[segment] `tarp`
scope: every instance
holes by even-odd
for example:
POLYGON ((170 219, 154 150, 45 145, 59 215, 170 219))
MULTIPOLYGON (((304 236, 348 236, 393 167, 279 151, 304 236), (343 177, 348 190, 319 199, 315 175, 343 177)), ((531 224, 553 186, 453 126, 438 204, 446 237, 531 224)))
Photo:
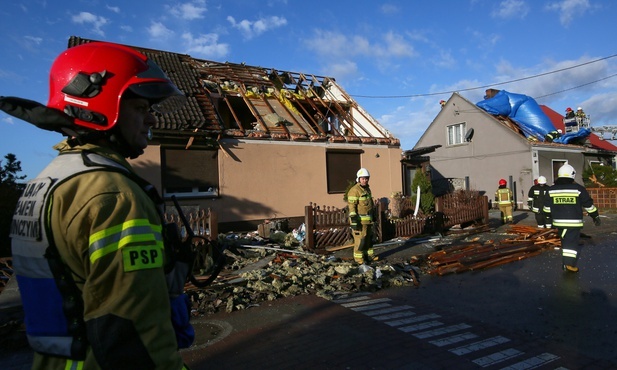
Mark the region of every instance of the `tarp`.
POLYGON ((527 138, 533 137, 539 141, 543 141, 546 134, 556 129, 552 122, 533 98, 522 94, 511 93, 504 90, 501 90, 491 98, 479 102, 475 105, 493 115, 502 115, 510 118, 517 123, 527 138))
POLYGON ((565 134, 558 138, 553 140, 553 142, 558 143, 564 144, 575 143, 580 139, 584 139, 590 135, 591 134, 591 130, 587 128, 580 128, 578 131, 574 132, 570 132, 565 134))

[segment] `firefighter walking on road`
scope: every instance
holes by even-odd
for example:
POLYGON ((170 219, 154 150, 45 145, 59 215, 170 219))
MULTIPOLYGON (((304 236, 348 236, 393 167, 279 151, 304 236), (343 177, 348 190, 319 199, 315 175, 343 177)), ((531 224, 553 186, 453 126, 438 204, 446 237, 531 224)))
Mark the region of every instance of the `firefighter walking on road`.
POLYGON ((495 200, 498 204, 501 214, 502 224, 510 223, 513 222, 513 194, 511 190, 507 187, 507 183, 505 179, 499 179, 499 187, 495 193, 495 200))
POLYGON ((528 193, 528 205, 530 210, 534 212, 536 221, 539 228, 552 228, 552 222, 550 216, 544 213, 543 209, 543 205, 544 197, 550 187, 546 185, 547 181, 545 176, 539 176, 536 184, 531 187, 528 193))
POLYGON ((348 191, 347 197, 349 212, 350 224, 352 229, 354 240, 354 248, 353 255, 355 262, 360 264, 369 263, 375 260, 372 242, 372 230, 373 222, 374 204, 369 184, 370 174, 366 168, 360 168, 357 172, 356 184, 348 191))
POLYGON ((543 208, 544 212, 552 216, 552 226, 557 227, 562 246, 562 266, 565 271, 574 272, 578 272, 577 262, 580 256, 581 248, 579 243, 580 237, 580 231, 583 226, 583 208, 593 220, 595 225, 599 226, 601 223, 598 210, 595 206, 587 190, 581 185, 574 181, 576 172, 572 166, 567 163, 558 169, 558 178, 552 186, 548 190, 547 194, 544 199, 543 208))

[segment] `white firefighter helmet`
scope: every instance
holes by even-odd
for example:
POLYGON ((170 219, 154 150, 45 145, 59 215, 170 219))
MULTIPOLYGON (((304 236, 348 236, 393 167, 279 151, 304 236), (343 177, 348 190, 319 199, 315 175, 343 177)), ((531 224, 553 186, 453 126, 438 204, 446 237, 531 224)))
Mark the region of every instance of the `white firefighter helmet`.
POLYGON ((538 184, 542 184, 542 185, 546 184, 547 180, 545 176, 539 176, 537 182, 538 180, 538 184))
POLYGON ((357 175, 356 182, 359 182, 359 178, 362 177, 370 177, 370 175, 369 171, 365 168, 360 168, 357 172, 356 177, 357 175))
POLYGON ((569 178, 574 179, 575 177, 576 172, 572 166, 567 163, 566 163, 559 168, 558 173, 558 177, 561 178, 569 178))

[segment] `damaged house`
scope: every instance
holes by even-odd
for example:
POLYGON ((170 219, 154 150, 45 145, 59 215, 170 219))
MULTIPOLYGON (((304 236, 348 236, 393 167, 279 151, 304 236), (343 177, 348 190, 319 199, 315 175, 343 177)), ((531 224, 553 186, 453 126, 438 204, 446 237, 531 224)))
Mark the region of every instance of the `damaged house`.
MULTIPOLYGON (((187 55, 132 46, 154 60, 188 97, 188 102, 182 109, 172 114, 157 116, 157 123, 153 130, 154 136, 144 155, 131 162, 137 172, 154 185, 168 201, 174 195, 181 205, 190 209, 211 209, 217 213, 220 231, 252 230, 266 219, 286 218, 299 220, 304 217, 305 207, 310 204, 345 207, 344 194, 360 167, 366 167, 371 172, 371 187, 375 197, 386 197, 402 188, 401 142, 357 104, 336 82, 334 78, 247 65, 198 59, 187 55)), ((68 47, 94 41, 71 36, 68 47)))
MULTIPOLYGON (((515 196, 518 206, 526 208, 527 194, 535 179, 542 175, 552 184, 557 176, 558 168, 567 161, 580 174, 592 164, 616 165, 617 147, 591 132, 589 124, 576 126, 564 126, 562 115, 547 107, 538 105, 534 100, 523 95, 490 89, 483 101, 475 104, 454 92, 413 148, 420 149, 438 145, 430 157, 430 174, 435 194, 459 188, 475 190, 485 193, 491 200, 501 178, 506 179, 515 196), (563 135, 560 139, 549 142, 543 138, 549 130, 562 130, 563 135)), ((576 181, 583 183, 579 174, 576 181)))

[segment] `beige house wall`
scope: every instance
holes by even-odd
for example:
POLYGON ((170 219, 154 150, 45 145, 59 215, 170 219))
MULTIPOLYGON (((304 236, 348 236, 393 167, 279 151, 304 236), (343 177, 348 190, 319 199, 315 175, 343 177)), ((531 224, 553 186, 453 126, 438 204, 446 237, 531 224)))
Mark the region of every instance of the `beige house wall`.
MULTIPOLYGON (((401 149, 380 145, 345 144, 246 140, 220 140, 221 144, 226 150, 219 150, 219 197, 208 199, 180 199, 181 205, 196 205, 213 209, 218 213, 219 222, 233 222, 304 216, 304 206, 313 203, 341 208, 345 207, 342 193, 328 194, 326 172, 326 153, 328 149, 362 150, 361 164, 371 172, 370 184, 374 198, 387 197, 393 192, 402 190, 401 149)), ((152 145, 147 148, 146 153, 132 162, 137 172, 161 191, 160 146, 152 145)))

